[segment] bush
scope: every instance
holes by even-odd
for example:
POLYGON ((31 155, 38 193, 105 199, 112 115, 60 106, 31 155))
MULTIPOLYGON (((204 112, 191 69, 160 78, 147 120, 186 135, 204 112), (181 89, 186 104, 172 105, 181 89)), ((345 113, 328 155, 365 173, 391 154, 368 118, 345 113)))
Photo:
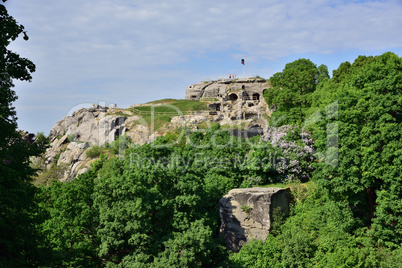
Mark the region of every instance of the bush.
POLYGON ((67 137, 67 138, 69 142, 73 142, 75 139, 75 135, 73 134, 69 134, 67 137))
POLYGON ((43 132, 38 132, 36 135, 36 142, 39 144, 48 144, 50 143, 49 139, 45 136, 43 132))
POLYGON ((106 149, 98 146, 95 146, 91 148, 86 151, 86 156, 92 158, 98 158, 101 154, 105 153, 106 149))

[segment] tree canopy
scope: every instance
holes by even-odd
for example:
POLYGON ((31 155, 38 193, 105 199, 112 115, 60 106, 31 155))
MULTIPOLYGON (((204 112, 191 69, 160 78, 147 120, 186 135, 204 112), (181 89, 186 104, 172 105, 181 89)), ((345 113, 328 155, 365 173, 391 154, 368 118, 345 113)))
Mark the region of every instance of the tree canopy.
MULTIPOLYGON (((272 124, 263 136, 248 139, 236 138, 218 125, 205 131, 189 131, 180 141, 178 132, 171 132, 149 144, 133 145, 123 137, 105 148, 94 147, 86 152, 94 159, 89 171, 66 183, 54 181, 48 185, 36 187, 30 183, 36 171, 29 166, 29 157, 39 155, 41 147, 25 141, 17 131, 16 112, 12 105, 17 98, 13 88, 13 79, 30 81, 36 65, 8 49, 9 44, 21 35, 27 40, 26 32, 0 3, 0 45, 1 50, 0 73, 0 266, 9 267, 37 266, 44 267, 321 267, 397 267, 402 261, 402 59, 390 52, 377 56, 359 56, 353 63, 343 62, 330 78, 326 65, 317 66, 308 59, 300 59, 287 64, 284 69, 271 77, 272 89, 266 91, 264 96, 271 107, 275 108, 271 118, 272 124), (219 234, 219 199, 231 189, 241 187, 267 186, 275 183, 291 188, 291 214, 287 218, 276 210, 272 212, 272 229, 265 242, 254 241, 242 247, 239 253, 228 253, 219 234)), ((38 141, 47 139, 42 134, 38 141)))
POLYGON ((401 191, 402 131, 401 125, 402 115, 402 59, 393 53, 388 52, 382 55, 373 57, 365 57, 361 56, 347 69, 343 63, 338 70, 333 72, 337 74, 333 80, 322 85, 316 92, 320 100, 319 107, 323 107, 333 101, 337 101, 337 115, 332 117, 322 117, 319 128, 316 132, 317 141, 316 145, 322 150, 328 140, 336 138, 338 142, 338 165, 318 165, 315 176, 318 182, 330 189, 334 194, 347 198, 352 205, 356 207, 356 213, 363 213, 369 220, 373 219, 373 226, 380 240, 396 244, 400 244, 402 222, 400 218, 401 212, 401 203, 397 201, 401 199, 401 191), (337 124, 338 133, 327 132, 328 126, 337 124), (332 91, 330 97, 320 97, 332 91), (392 232, 392 237, 384 234, 392 232))
POLYGON ((14 18, 9 15, 4 5, 0 3, 0 19, 1 23, 0 32, 0 127, 0 231, 0 260, 2 264, 10 267, 14 266, 33 265, 37 259, 36 252, 39 237, 35 226, 36 222, 37 204, 34 200, 35 189, 30 182, 34 171, 29 165, 29 156, 38 155, 39 151, 37 147, 25 142, 17 131, 16 113, 12 104, 17 98, 14 89, 13 79, 24 81, 31 81, 31 73, 35 71, 35 65, 29 60, 21 57, 16 53, 8 49, 9 44, 22 34, 24 39, 28 40, 24 27, 18 24, 14 18))
POLYGON ((276 125, 297 124, 301 124, 305 118, 306 109, 311 106, 311 95, 316 89, 318 83, 329 78, 327 66, 323 65, 317 67, 314 63, 307 59, 299 59, 286 65, 282 72, 275 73, 270 79, 271 86, 273 87, 265 91, 264 96, 269 105, 274 108, 272 118, 276 125))

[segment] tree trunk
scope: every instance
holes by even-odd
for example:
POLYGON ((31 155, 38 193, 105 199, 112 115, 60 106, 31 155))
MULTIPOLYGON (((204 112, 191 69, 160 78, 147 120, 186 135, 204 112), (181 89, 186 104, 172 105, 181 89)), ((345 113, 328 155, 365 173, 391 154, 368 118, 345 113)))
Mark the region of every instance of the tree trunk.
POLYGON ((370 221, 374 218, 374 212, 377 204, 376 203, 376 197, 377 199, 376 193, 374 188, 368 188, 366 189, 367 197, 367 201, 369 208, 368 215, 368 219, 369 217, 370 221))

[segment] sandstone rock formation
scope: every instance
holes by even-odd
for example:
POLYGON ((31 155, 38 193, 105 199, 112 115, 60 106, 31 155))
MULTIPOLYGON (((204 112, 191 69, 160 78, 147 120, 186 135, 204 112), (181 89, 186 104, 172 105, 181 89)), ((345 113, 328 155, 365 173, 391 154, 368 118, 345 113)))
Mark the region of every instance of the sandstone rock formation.
POLYGON ((74 176, 89 169, 89 164, 91 160, 86 158, 85 150, 92 146, 104 146, 113 142, 120 136, 125 134, 133 143, 141 145, 152 141, 169 131, 184 127, 188 129, 197 129, 199 124, 204 124, 203 128, 212 126, 212 122, 218 122, 222 125, 231 125, 226 129, 237 129, 231 132, 234 136, 252 136, 254 132, 260 134, 257 130, 267 127, 267 120, 262 116, 269 113, 268 107, 263 97, 263 91, 271 86, 265 79, 254 78, 256 79, 224 79, 208 82, 202 82, 188 87, 186 91, 186 99, 198 99, 205 103, 205 111, 193 111, 189 114, 184 114, 180 116, 171 116, 171 121, 158 129, 153 129, 143 114, 135 111, 136 106, 163 105, 163 102, 152 104, 133 105, 130 109, 120 109, 115 106, 109 107, 94 105, 88 109, 83 108, 57 122, 51 130, 49 136, 51 144, 44 157, 44 166, 48 169, 56 165, 63 165, 64 176, 58 180, 66 181, 71 180, 74 176))
POLYGON ((260 78, 251 78, 249 79, 221 79, 214 81, 202 82, 188 86, 186 90, 186 94, 185 98, 191 100, 198 100, 204 98, 223 98, 226 100, 237 97, 253 99, 254 98, 261 98, 264 91, 265 90, 271 87, 268 81, 264 79, 260 78))
POLYGON ((267 126, 267 122, 263 117, 264 114, 270 115, 271 112, 263 96, 264 91, 271 87, 270 83, 264 79, 260 78, 254 78, 250 79, 222 79, 214 81, 202 82, 188 86, 186 90, 186 94, 185 98, 191 100, 198 100, 207 102, 213 111, 209 113, 215 116, 212 121, 220 122, 221 125, 229 125, 235 122, 246 121, 250 122, 253 124, 258 124, 262 127, 267 126))
POLYGON ((72 116, 67 116, 57 122, 50 132, 49 137, 51 140, 57 137, 63 137, 65 134, 71 140, 85 142, 87 142, 92 145, 99 145, 101 146, 114 140, 118 136, 123 134, 127 130, 122 126, 127 118, 125 117, 111 114, 107 107, 101 107, 97 105, 94 105, 88 109, 83 108, 73 113, 72 116))
POLYGON ((279 210, 286 215, 289 213, 289 196, 287 189, 279 188, 246 188, 242 189, 233 189, 219 201, 221 224, 220 231, 223 236, 227 244, 227 248, 237 253, 242 246, 253 239, 258 239, 265 240, 271 228, 272 220, 272 214, 275 210, 279 210))

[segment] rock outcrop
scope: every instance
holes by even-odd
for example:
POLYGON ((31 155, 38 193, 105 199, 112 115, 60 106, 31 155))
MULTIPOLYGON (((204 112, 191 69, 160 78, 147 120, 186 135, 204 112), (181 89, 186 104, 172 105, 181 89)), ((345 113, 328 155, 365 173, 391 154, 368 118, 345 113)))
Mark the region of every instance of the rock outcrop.
POLYGON ((232 135, 249 137, 259 133, 267 124, 267 119, 262 117, 270 111, 263 97, 263 91, 271 86, 265 79, 257 78, 253 79, 223 79, 204 83, 204 82, 189 86, 186 91, 186 99, 196 99, 205 102, 205 111, 195 111, 179 116, 171 116, 170 121, 157 129, 153 129, 147 118, 150 114, 138 112, 137 106, 163 105, 163 101, 153 104, 132 105, 129 109, 120 109, 116 107, 106 107, 94 105, 88 109, 83 108, 57 122, 51 130, 49 136, 51 144, 44 157, 44 165, 47 169, 52 168, 55 164, 62 165, 66 169, 63 177, 58 180, 67 181, 73 179, 76 175, 88 169, 91 159, 86 158, 85 150, 92 146, 104 146, 113 142, 120 136, 125 134, 133 143, 141 145, 152 141, 169 131, 184 127, 191 129, 197 129, 199 125, 210 127, 212 122, 218 122, 222 125, 232 125, 229 129, 233 129, 232 135))
POLYGON ((235 122, 246 121, 252 123, 251 125, 258 124, 262 127, 268 126, 263 117, 264 114, 270 115, 271 111, 268 106, 263 96, 264 91, 272 87, 268 81, 261 78, 253 78, 251 79, 222 79, 214 81, 202 82, 188 86, 186 90, 186 94, 185 98, 191 100, 198 100, 207 102, 209 106, 212 110, 210 114, 215 116, 212 121, 220 122, 221 125, 229 125, 235 122))
POLYGON ((272 222, 272 214, 276 211, 280 210, 284 215, 288 215, 289 211, 289 194, 287 189, 279 188, 246 188, 242 189, 233 189, 219 201, 221 224, 220 231, 223 236, 227 244, 227 248, 235 252, 239 251, 243 245, 254 239, 258 239, 265 240, 271 228, 272 222))
POLYGON ((106 107, 102 107, 94 104, 91 108, 87 109, 83 108, 73 113, 72 116, 67 116, 57 122, 50 132, 49 137, 51 140, 57 137, 59 138, 66 135, 71 140, 85 142, 87 142, 92 145, 98 145, 102 146, 113 141, 117 136, 124 134, 126 130, 123 126, 127 118, 119 115, 115 115, 106 107))
POLYGON ((272 86, 270 84, 267 80, 260 78, 250 78, 248 79, 221 79, 214 81, 202 82, 188 86, 186 90, 186 94, 185 98, 191 100, 198 100, 204 98, 223 98, 224 100, 228 100, 235 97, 242 98, 248 97, 250 99, 257 98, 261 98, 264 91, 272 86))

